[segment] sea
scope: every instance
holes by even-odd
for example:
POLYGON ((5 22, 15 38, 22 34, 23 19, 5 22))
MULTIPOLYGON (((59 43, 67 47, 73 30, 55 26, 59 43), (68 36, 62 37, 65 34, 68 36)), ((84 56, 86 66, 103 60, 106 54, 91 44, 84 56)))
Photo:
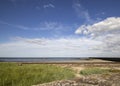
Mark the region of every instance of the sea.
POLYGON ((28 57, 30 58, 26 57, 28 58, 24 57, 25 58, 21 57, 0 57, 0 62, 71 62, 75 61, 76 62, 77 61, 89 59, 86 57, 84 57, 80 58, 82 57, 78 58, 72 57, 67 58, 59 57, 51 57, 53 58, 49 57, 41 58, 42 57, 37 58, 39 57, 35 58, 37 57, 28 57))

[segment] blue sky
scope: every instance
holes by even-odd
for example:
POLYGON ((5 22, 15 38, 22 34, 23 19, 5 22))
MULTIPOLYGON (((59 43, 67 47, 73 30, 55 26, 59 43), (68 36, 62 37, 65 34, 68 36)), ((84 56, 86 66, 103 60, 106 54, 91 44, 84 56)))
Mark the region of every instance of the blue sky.
POLYGON ((120 5, 119 6, 120 2, 119 0, 103 0, 105 1, 99 0, 0 0, 0 56, 3 57, 7 57, 5 56, 12 57, 40 57, 44 56, 51 57, 55 56, 59 57, 69 57, 73 56, 73 57, 106 56, 114 56, 112 57, 120 56, 119 52, 120 50, 120 40, 119 36, 120 28, 120 9, 119 11, 120 5))

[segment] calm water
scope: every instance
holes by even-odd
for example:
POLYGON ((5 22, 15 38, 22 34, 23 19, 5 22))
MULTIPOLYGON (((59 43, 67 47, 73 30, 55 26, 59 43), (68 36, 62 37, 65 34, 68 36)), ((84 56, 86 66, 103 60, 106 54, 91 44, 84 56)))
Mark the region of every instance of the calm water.
POLYGON ((59 58, 55 57, 57 58, 0 58, 0 62, 48 62, 52 61, 53 62, 62 62, 65 61, 63 62, 72 61, 79 61, 84 59, 88 59, 86 58, 59 58))

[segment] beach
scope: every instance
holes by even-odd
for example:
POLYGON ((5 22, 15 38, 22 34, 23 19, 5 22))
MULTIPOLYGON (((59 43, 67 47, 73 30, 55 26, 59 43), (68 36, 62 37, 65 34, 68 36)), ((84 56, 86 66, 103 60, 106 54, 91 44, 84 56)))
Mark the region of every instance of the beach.
POLYGON ((90 59, 88 60, 70 61, 64 61, 56 62, 52 61, 48 62, 0 62, 1 70, 0 69, 1 77, 0 82, 3 83, 1 86, 8 86, 6 85, 13 86, 21 86, 19 85, 26 86, 119 86, 120 82, 119 83, 120 77, 120 62, 97 59, 90 59), (18 81, 21 80, 21 82, 18 81))

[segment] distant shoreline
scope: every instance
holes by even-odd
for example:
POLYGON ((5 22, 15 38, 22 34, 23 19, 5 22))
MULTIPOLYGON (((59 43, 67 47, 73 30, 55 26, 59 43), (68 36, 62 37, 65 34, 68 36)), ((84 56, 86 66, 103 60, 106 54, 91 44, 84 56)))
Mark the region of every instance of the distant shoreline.
POLYGON ((66 58, 64 57, 59 58, 61 57, 57 58, 59 57, 51 57, 53 58, 46 57, 42 58, 44 57, 39 58, 37 57, 29 57, 31 58, 26 57, 26 58, 21 57, 17 58, 19 57, 14 58, 16 57, 9 58, 11 57, 0 57, 0 62, 24 62, 28 63, 26 62, 31 63, 29 62, 34 63, 69 63, 67 64, 71 63, 75 64, 73 63, 80 63, 84 61, 89 61, 94 60, 96 62, 98 60, 111 61, 120 62, 120 57, 113 57, 115 58, 109 57, 104 58, 106 57, 102 58, 104 57, 82 57, 84 58, 72 57, 68 58, 67 56, 66 58))

